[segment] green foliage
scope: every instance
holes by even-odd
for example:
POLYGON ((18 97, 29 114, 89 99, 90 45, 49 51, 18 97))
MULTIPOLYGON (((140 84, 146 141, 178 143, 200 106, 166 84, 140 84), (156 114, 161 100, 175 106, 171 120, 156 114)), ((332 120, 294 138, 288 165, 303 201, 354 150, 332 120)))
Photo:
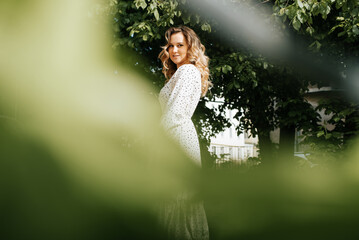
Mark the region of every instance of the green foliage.
POLYGON ((311 158, 317 161, 320 159, 326 159, 345 160, 346 156, 345 152, 354 145, 355 138, 359 133, 359 105, 351 103, 345 100, 338 98, 332 98, 321 101, 319 105, 316 108, 317 111, 322 111, 329 118, 324 121, 315 129, 311 129, 304 138, 304 144, 309 144, 311 148, 309 152, 311 153, 311 158))
POLYGON ((199 25, 203 31, 211 32, 211 28, 209 24, 201 19, 199 15, 191 15, 179 9, 179 4, 185 4, 185 1, 169 0, 171 1, 149 0, 136 0, 134 1, 118 1, 117 6, 118 10, 115 16, 116 20, 114 24, 120 38, 116 40, 119 42, 115 45, 127 45, 132 48, 136 49, 140 47, 142 42, 151 42, 163 39, 163 32, 169 27, 182 22, 182 24, 199 25))
MULTIPOLYGON (((230 124, 223 114, 226 109, 236 109, 240 110, 235 117, 240 120, 240 124, 236 126, 238 133, 245 131, 250 131, 252 135, 268 135, 270 131, 281 124, 286 124, 290 121, 295 121, 294 117, 286 115, 281 107, 277 108, 290 97, 287 90, 289 85, 293 88, 294 84, 298 86, 294 91, 304 92, 308 83, 297 77, 296 84, 291 83, 287 69, 275 66, 262 57, 254 57, 243 49, 233 49, 228 44, 224 44, 214 38, 212 26, 218 26, 214 19, 206 19, 187 11, 185 1, 143 1, 120 1, 117 6, 118 10, 115 16, 115 28, 117 35, 114 46, 119 47, 128 47, 135 50, 138 54, 149 61, 142 65, 141 60, 137 59, 131 64, 146 69, 150 69, 157 79, 151 78, 160 88, 164 79, 160 71, 160 64, 156 57, 161 50, 159 46, 163 45, 163 34, 169 26, 183 24, 187 24, 195 30, 207 47, 207 52, 211 59, 210 66, 212 81, 215 87, 211 89, 205 101, 217 98, 224 99, 224 104, 214 111, 210 111, 205 107, 204 100, 200 105, 196 112, 194 119, 198 128, 203 130, 199 136, 203 139, 207 139, 230 124), (281 84, 284 79, 286 84, 281 84)), ((294 115, 302 115, 309 106, 301 104, 302 108, 295 107, 299 113, 294 115)), ((290 93, 295 98, 294 102, 299 103, 304 100, 300 95, 290 93)))
MULTIPOLYGON (((358 33, 359 15, 359 1, 355 0, 300 0, 282 1, 276 0, 273 8, 274 16, 280 17, 283 23, 290 23, 294 30, 300 34, 305 36, 308 41, 308 47, 313 51, 322 54, 324 48, 326 54, 334 57, 337 63, 341 62, 339 71, 346 76, 347 69, 356 65, 351 59, 359 55, 359 37, 358 33)), ((342 100, 334 99, 323 102, 315 109, 318 111, 324 111, 327 115, 331 116, 329 120, 321 120, 322 124, 312 129, 308 128, 304 132, 305 143, 311 146, 312 159, 314 152, 321 154, 315 158, 329 158, 338 159, 342 156, 343 150, 347 148, 349 143, 345 140, 357 135, 357 118, 353 116, 358 114, 357 105, 343 98, 342 100), (328 130, 327 125, 335 126, 334 130, 328 130)))
MULTIPOLYGON (((339 41, 344 41, 348 43, 358 42, 359 30, 359 1, 355 0, 297 0, 281 1, 277 0, 273 9, 274 11, 274 15, 282 18, 284 22, 289 22, 295 30, 301 33, 310 35, 316 42, 326 39, 336 39, 339 41)), ((316 50, 320 49, 321 45, 313 43, 311 47, 315 47, 316 50)))
MULTIPOLYGON (((150 0, 138 0, 134 1, 121 1, 115 2, 116 11, 112 18, 116 36, 113 45, 114 49, 131 49, 138 57, 123 60, 139 72, 146 72, 148 79, 159 88, 163 86, 164 78, 161 72, 161 64, 157 57, 164 43, 163 33, 172 25, 188 25, 195 30, 207 48, 207 53, 211 59, 210 63, 211 79, 215 85, 199 105, 194 117, 201 139, 208 143, 209 138, 230 124, 223 114, 227 108, 240 110, 234 117, 239 120, 239 125, 235 127, 239 133, 246 131, 261 138, 269 136, 269 132, 278 127, 294 127, 305 132, 316 129, 319 117, 311 106, 303 99, 309 83, 304 77, 293 73, 291 69, 270 63, 267 59, 260 56, 254 56, 245 49, 233 49, 235 43, 230 34, 221 37, 227 40, 224 44, 217 36, 218 23, 213 19, 207 19, 187 9, 187 1, 172 0, 168 1, 150 0), (216 109, 210 110, 206 108, 205 101, 223 98, 224 103, 216 109)), ((357 3, 349 0, 343 2, 327 0, 318 1, 314 0, 307 1, 297 0, 281 1, 274 1, 273 13, 275 17, 279 18, 284 24, 289 23, 299 33, 308 36, 308 46, 317 52, 324 46, 328 46, 340 24, 349 23, 340 28, 349 29, 349 25, 357 21, 356 10, 351 14, 347 14, 349 7, 357 8, 357 3)), ((351 27, 352 34, 347 31, 345 36, 340 36, 347 42, 353 42, 356 28, 351 27)), ((333 53, 342 54, 346 45, 338 50, 333 48, 333 53)), ((260 3, 255 0, 249 0, 244 3, 260 3)))

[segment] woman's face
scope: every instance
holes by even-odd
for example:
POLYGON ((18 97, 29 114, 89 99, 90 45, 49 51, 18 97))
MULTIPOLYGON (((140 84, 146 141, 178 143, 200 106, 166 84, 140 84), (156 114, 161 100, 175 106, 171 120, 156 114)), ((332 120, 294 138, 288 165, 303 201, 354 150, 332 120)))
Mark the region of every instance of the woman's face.
POLYGON ((177 68, 186 63, 188 63, 188 55, 187 53, 188 49, 188 45, 186 40, 182 32, 178 32, 171 35, 169 43, 168 51, 170 56, 170 58, 177 66, 177 68))

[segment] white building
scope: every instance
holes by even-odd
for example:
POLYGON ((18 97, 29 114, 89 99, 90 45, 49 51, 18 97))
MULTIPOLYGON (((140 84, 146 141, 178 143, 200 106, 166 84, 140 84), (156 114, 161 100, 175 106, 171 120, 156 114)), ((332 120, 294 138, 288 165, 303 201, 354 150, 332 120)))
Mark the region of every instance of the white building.
MULTIPOLYGON (((230 160, 235 161, 242 162, 246 161, 250 157, 258 157, 257 149, 257 145, 258 141, 257 137, 255 138, 249 138, 247 134, 245 133, 238 135, 235 128, 240 123, 232 117, 239 111, 237 110, 226 110, 225 114, 232 124, 230 128, 223 129, 225 130, 209 140, 211 141, 209 151, 217 155, 217 163, 219 163, 230 160)), ((215 102, 210 102, 208 105, 209 108, 218 107, 221 103, 221 101, 217 101, 215 102)))

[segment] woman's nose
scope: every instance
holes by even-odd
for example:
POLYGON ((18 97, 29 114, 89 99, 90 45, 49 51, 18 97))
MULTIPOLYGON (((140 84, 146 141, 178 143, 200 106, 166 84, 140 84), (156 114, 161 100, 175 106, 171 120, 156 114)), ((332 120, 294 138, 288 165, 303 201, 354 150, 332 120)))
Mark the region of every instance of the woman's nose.
POLYGON ((178 48, 175 46, 174 45, 173 51, 176 52, 177 52, 178 48))

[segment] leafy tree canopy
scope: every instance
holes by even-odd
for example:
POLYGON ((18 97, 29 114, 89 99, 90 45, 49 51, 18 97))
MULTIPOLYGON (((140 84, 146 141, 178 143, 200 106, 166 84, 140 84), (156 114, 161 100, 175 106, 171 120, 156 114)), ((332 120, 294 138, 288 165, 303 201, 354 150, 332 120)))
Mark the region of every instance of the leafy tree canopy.
MULTIPOLYGON (((210 60, 211 79, 214 84, 207 97, 202 100, 194 118, 203 131, 199 134, 206 139, 230 124, 224 116, 224 109, 239 109, 235 117, 241 121, 237 127, 238 133, 249 130, 252 135, 259 135, 259 143, 262 154, 266 148, 270 153, 269 140, 269 132, 277 127, 294 132, 295 128, 310 131, 316 130, 319 116, 310 105, 303 98, 310 82, 308 78, 295 72, 291 68, 272 62, 260 55, 253 55, 246 49, 236 48, 229 36, 219 36, 216 30, 220 27, 216 19, 196 14, 196 9, 189 9, 187 0, 172 0, 168 1, 152 0, 119 1, 111 0, 109 9, 112 14, 115 37, 113 47, 134 51, 134 57, 122 61, 141 72, 145 71, 149 79, 159 88, 163 86, 164 78, 161 73, 161 64, 157 57, 161 50, 160 46, 165 44, 163 34, 172 25, 187 25, 194 29, 206 47, 210 60), (223 104, 216 110, 210 110, 205 107, 205 102, 213 99, 223 99, 223 104)), ((298 0, 290 0, 264 1, 252 0, 244 2, 269 5, 273 10, 271 20, 280 27, 289 29, 302 36, 310 49, 320 55, 323 48, 332 56, 337 56, 340 61, 349 59, 349 55, 358 56, 358 2, 354 0, 310 0, 306 1, 298 0)), ((311 78, 312 84, 321 83, 321 78, 314 82, 311 78)), ((346 71, 343 63, 342 72, 346 71)))

